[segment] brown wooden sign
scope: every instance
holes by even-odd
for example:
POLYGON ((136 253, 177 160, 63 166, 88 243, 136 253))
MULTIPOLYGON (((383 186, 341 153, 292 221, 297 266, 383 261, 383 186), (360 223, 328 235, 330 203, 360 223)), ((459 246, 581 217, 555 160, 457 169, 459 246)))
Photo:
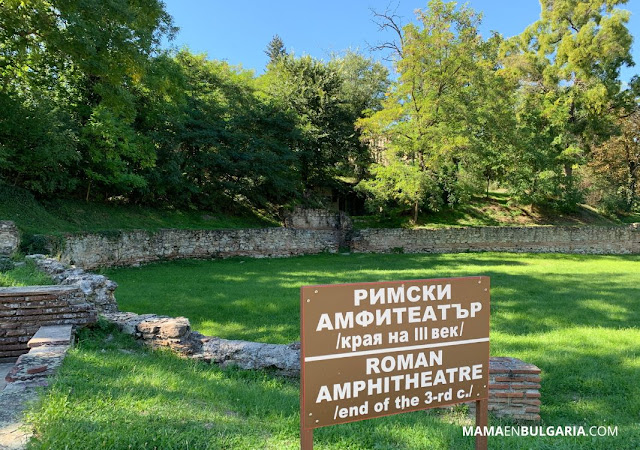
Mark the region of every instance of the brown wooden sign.
POLYGON ((325 426, 488 398, 489 342, 489 277, 484 277, 456 278, 334 285, 304 286, 301 290, 301 431, 325 426))

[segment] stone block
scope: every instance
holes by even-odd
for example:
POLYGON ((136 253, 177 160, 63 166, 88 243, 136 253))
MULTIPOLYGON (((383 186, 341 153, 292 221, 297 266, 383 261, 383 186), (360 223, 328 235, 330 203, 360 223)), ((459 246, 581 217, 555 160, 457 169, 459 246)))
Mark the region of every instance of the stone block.
POLYGON ((18 250, 20 242, 20 235, 17 227, 14 222, 10 221, 0 221, 0 256, 11 256, 18 250))
POLYGON ((72 325, 59 325, 57 326, 44 326, 40 327, 33 337, 28 342, 28 347, 31 348, 38 347, 44 345, 72 345, 72 325))

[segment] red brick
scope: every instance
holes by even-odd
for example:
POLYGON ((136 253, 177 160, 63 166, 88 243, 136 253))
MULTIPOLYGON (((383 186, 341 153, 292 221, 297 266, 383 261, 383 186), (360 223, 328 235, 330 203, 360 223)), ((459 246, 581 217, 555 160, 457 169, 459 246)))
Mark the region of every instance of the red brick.
POLYGON ((508 384, 489 384, 489 389, 492 390, 504 390, 509 389, 510 385, 508 384))
POLYGON ((21 350, 28 347, 26 343, 15 343, 17 344, 12 344, 2 345, 2 350, 21 350))
POLYGON ((541 394, 539 393, 526 393, 525 396, 527 398, 540 398, 541 396, 541 394))
POLYGON ((541 373, 541 370, 538 368, 532 369, 534 368, 530 369, 515 369, 511 371, 511 373, 516 374, 537 374, 541 373))
POLYGON ((41 373, 46 371, 48 367, 45 365, 36 367, 32 368, 26 370, 27 374, 34 374, 41 373))
POLYGON ((17 336, 25 336, 29 334, 25 329, 14 329, 12 330, 6 330, 4 334, 4 336, 8 337, 17 336))
POLYGON ((541 385, 539 384, 511 384, 511 388, 514 389, 540 389, 541 385))
POLYGON ((490 393, 489 403, 509 403, 510 399, 508 398, 499 398, 495 396, 495 394, 490 393))
POLYGON ((526 407, 525 410, 526 413, 538 413, 540 412, 540 408, 538 407, 526 407))
POLYGON ((526 378, 522 377, 513 377, 506 376, 502 377, 495 377, 495 381, 498 382, 521 382, 526 378))
POLYGON ((19 356, 23 354, 27 353, 28 349, 26 346, 24 350, 0 350, 0 358, 13 357, 19 356))
POLYGON ((492 395, 496 396, 494 397, 511 398, 522 398, 525 394, 521 392, 498 392, 492 395))

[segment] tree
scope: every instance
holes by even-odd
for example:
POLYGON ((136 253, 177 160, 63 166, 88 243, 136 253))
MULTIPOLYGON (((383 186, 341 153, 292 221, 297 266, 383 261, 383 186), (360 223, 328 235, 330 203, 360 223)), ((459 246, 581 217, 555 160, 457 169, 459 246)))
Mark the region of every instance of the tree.
MULTIPOLYGON (((486 99, 500 98, 503 86, 495 73, 498 36, 489 41, 484 41, 476 30, 481 18, 467 7, 457 8, 455 4, 434 0, 429 3, 427 10, 417 12, 420 25, 409 24, 401 29, 391 15, 379 15, 386 21, 385 26, 395 30, 398 36, 398 42, 380 45, 397 53, 396 67, 398 79, 387 92, 381 110, 358 122, 366 139, 375 139, 381 136, 388 141, 387 164, 393 168, 402 164, 410 166, 411 170, 387 170, 374 166, 372 172, 376 178, 402 174, 403 178, 414 176, 416 180, 406 183, 413 186, 429 186, 428 190, 411 188, 414 221, 422 205, 436 211, 443 203, 453 204, 464 200, 475 186, 482 168, 494 166, 485 160, 502 149, 503 142, 492 129, 510 116, 502 110, 504 100, 493 104, 486 99), (492 153, 482 152, 493 135, 492 153), (501 120, 494 120, 497 113, 501 120)), ((380 197, 380 191, 372 186, 388 184, 383 180, 362 183, 362 188, 374 197, 380 197)), ((495 176, 493 172, 484 171, 485 177, 495 176)))
POLYGON ((292 143, 296 157, 299 177, 302 181, 305 198, 313 202, 314 190, 320 187, 330 187, 338 171, 339 162, 347 161, 349 156, 350 140, 354 133, 353 123, 341 95, 342 80, 337 70, 307 56, 299 57, 288 55, 271 65, 260 81, 263 91, 282 110, 294 117, 297 139, 292 143))
POLYGON ((344 120, 348 123, 344 130, 349 133, 344 142, 343 153, 349 157, 341 162, 342 175, 355 178, 359 181, 365 174, 368 167, 371 163, 371 155, 370 146, 362 141, 359 130, 354 127, 357 120, 371 115, 382 108, 382 102, 386 90, 389 85, 388 71, 382 64, 353 51, 347 51, 341 55, 334 55, 328 63, 328 67, 335 71, 341 78, 340 98, 346 115, 344 120))
POLYGON ((612 213, 620 211, 629 212, 640 206, 640 109, 636 109, 630 114, 619 120, 620 134, 611 138, 603 144, 594 148, 592 152, 592 158, 589 165, 595 174, 596 189, 600 197, 599 202, 605 210, 612 213))
POLYGON ((281 38, 276 33, 273 37, 267 46, 265 53, 269 58, 269 64, 275 63, 281 58, 288 54, 281 38))
POLYGON ((138 171, 152 164, 154 159, 153 148, 148 140, 136 132, 134 124, 137 118, 131 89, 143 77, 150 58, 157 49, 163 36, 170 36, 174 30, 161 0, 145 0, 134 2, 119 0, 37 0, 30 2, 6 0, 0 8, 0 52, 3 56, 0 68, 0 79, 3 91, 27 104, 54 106, 74 119, 70 127, 77 156, 68 167, 71 177, 84 187, 86 199, 95 190, 105 196, 115 193, 125 193, 145 183, 138 171))
POLYGON ((76 140, 72 118, 70 114, 45 96, 33 91, 27 100, 20 95, 0 92, 0 178, 13 185, 20 185, 37 194, 46 195, 75 188, 77 180, 69 176, 69 169, 77 163, 76 140))
POLYGON ((577 2, 573 0, 542 0, 541 18, 523 33, 507 42, 504 47, 506 72, 519 81, 519 126, 521 133, 520 158, 516 167, 527 174, 513 177, 527 182, 519 190, 533 200, 551 199, 564 208, 572 208, 581 200, 581 193, 574 169, 585 163, 591 148, 607 139, 615 130, 615 118, 629 97, 622 91, 619 73, 621 66, 632 64, 630 52, 631 36, 626 26, 630 13, 616 8, 626 0, 591 0, 577 2))
POLYGON ((179 205, 231 210, 239 205, 262 208, 273 208, 295 198, 300 185, 295 170, 295 159, 290 144, 293 120, 256 93, 252 72, 233 67, 224 62, 207 60, 206 55, 194 55, 184 49, 174 56, 164 54, 155 59, 138 95, 139 108, 145 120, 137 125, 143 133, 152 137, 157 149, 156 167, 144 171, 148 186, 140 191, 144 201, 161 201, 179 205))

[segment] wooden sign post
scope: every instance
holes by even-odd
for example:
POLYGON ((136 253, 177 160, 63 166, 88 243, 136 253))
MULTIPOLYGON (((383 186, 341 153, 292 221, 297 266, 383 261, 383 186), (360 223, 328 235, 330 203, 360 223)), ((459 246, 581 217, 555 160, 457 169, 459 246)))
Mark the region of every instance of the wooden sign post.
MULTIPOLYGON (((301 449, 313 449, 313 429, 326 426, 467 402, 476 401, 476 426, 487 426, 488 411, 490 281, 488 277, 458 278, 333 285, 303 286, 301 291, 301 449)), ((487 437, 476 437, 476 449, 487 449, 487 437)))

